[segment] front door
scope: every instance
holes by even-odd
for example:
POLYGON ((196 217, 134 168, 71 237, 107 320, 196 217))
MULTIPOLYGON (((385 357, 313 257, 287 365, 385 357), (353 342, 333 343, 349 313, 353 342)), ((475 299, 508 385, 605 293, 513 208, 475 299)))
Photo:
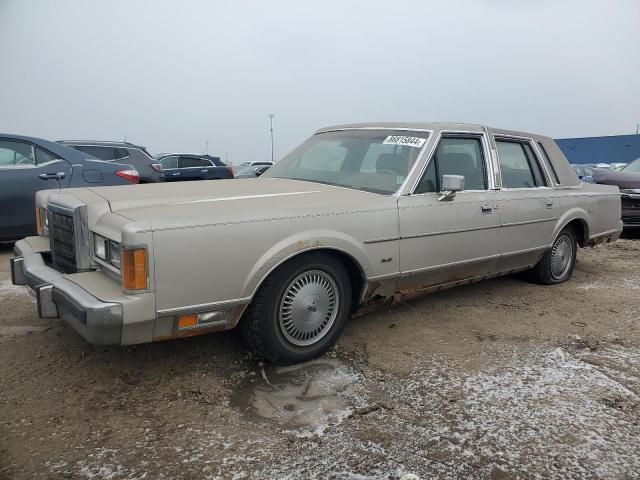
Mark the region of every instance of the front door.
POLYGON ((429 288, 437 285, 453 283, 466 279, 480 278, 494 272, 500 254, 499 245, 500 216, 496 202, 496 192, 489 189, 488 160, 485 137, 481 134, 443 134, 424 172, 413 193, 399 198, 400 246, 400 262, 401 276, 398 286, 400 290, 429 288), (465 176, 465 189, 450 200, 440 200, 442 176, 448 174, 465 176))
POLYGON ((71 166, 65 161, 38 146, 25 141, 20 141, 0 138, 0 200, 2 213, 0 217, 0 239, 11 240, 36 234, 35 215, 35 193, 40 190, 62 187, 68 185, 71 175, 71 166))

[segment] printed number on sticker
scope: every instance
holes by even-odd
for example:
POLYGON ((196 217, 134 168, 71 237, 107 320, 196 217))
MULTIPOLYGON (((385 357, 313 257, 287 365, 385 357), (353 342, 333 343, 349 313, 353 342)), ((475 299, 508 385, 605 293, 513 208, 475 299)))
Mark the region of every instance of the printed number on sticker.
POLYGON ((426 139, 418 137, 400 136, 393 135, 386 137, 382 144, 400 145, 414 147, 419 148, 423 146, 426 141, 426 139))

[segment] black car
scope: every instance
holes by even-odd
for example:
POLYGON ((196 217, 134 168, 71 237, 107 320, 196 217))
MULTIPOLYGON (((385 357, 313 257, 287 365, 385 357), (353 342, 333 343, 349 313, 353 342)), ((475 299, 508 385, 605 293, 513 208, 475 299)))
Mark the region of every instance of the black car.
POLYGON ((0 134, 0 202, 3 206, 0 216, 0 241, 11 241, 36 234, 35 205, 35 193, 39 190, 58 188, 130 184, 139 182, 138 172, 129 165, 101 161, 81 152, 56 143, 36 138, 5 134, 0 134))
POLYGON ((228 166, 217 157, 206 155, 170 153, 156 155, 156 160, 162 165, 166 181, 214 180, 215 179, 231 179, 235 177, 232 168, 228 166))
POLYGON ((62 140, 57 142, 86 153, 98 159, 106 161, 113 161, 119 163, 131 164, 140 173, 140 183, 152 183, 165 181, 162 167, 148 152, 145 147, 127 142, 89 141, 91 140, 62 140))

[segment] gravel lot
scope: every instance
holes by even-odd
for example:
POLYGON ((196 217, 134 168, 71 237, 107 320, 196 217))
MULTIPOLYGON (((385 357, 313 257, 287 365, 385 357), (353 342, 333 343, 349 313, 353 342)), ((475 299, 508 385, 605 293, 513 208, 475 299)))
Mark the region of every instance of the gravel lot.
POLYGON ((338 346, 329 355, 308 364, 284 368, 264 366, 246 354, 239 333, 231 332, 130 348, 93 348, 62 322, 39 320, 26 290, 11 285, 9 270, 10 246, 0 248, 0 479, 147 479, 400 478, 411 472, 421 478, 640 478, 640 240, 630 239, 580 252, 574 279, 554 288, 529 284, 519 277, 508 277, 419 298, 353 319, 338 346))

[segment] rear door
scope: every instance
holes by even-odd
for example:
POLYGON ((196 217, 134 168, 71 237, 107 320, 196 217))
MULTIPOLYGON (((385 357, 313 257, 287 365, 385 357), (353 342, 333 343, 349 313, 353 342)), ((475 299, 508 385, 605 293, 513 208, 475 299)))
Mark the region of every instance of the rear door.
POLYGON ((501 260, 501 270, 508 270, 523 267, 536 263, 551 241, 553 233, 561 208, 550 174, 536 154, 532 139, 497 135, 494 137, 501 177, 501 187, 497 192, 501 218, 501 249, 503 253, 501 260))
POLYGON ((180 156, 179 163, 181 176, 181 180, 200 180, 209 178, 210 172, 214 167, 212 163, 209 160, 193 156, 180 156))
POLYGON ((36 234, 35 219, 35 193, 39 190, 55 188, 67 186, 71 177, 71 164, 42 148, 29 142, 10 139, 0 138, 0 203, 2 207, 2 215, 0 215, 0 239, 10 240, 36 234))

